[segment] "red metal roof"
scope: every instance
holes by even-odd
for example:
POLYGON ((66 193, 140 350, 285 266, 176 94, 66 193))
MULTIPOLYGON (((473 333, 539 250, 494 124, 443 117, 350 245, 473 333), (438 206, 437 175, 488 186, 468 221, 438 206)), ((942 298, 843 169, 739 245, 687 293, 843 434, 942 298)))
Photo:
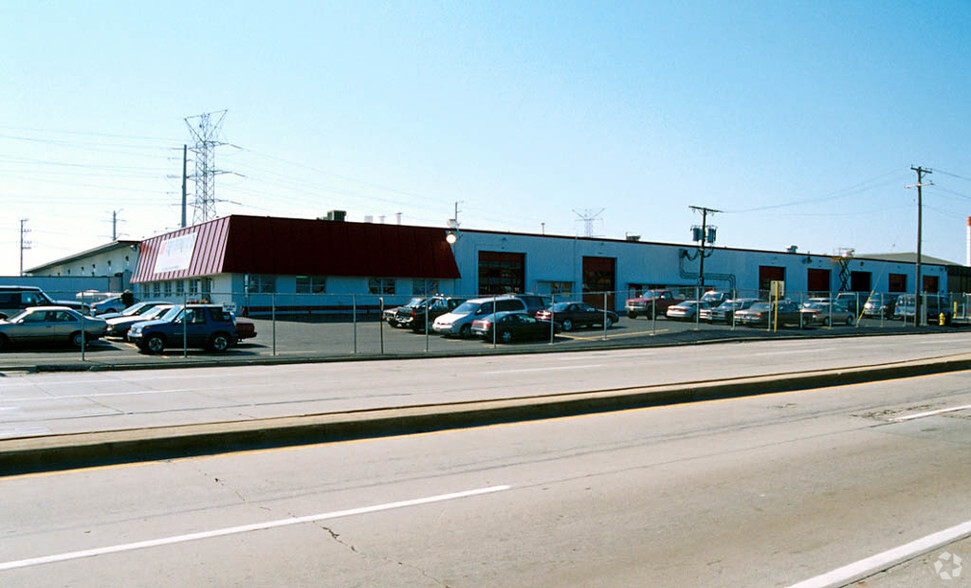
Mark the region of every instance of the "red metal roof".
POLYGON ((300 219, 233 215, 151 238, 141 243, 138 265, 132 283, 188 278, 225 273, 378 277, 459 278, 459 271, 450 247, 444 240, 445 230, 440 228, 300 219), (185 246, 185 258, 172 254, 173 245, 194 239, 192 250, 185 246))

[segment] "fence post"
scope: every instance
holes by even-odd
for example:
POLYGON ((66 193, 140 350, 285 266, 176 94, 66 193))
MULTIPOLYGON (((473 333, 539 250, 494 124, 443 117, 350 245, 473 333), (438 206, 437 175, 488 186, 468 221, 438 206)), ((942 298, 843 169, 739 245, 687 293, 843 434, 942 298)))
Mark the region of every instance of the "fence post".
POLYGON ((85 317, 84 309, 85 305, 85 297, 83 291, 81 294, 81 307, 80 311, 81 319, 81 360, 82 362, 86 361, 85 349, 86 345, 85 317))
POLYGON ((555 294, 551 293, 550 312, 550 339, 549 344, 553 344, 555 336, 555 294))
POLYGON ((357 313, 356 298, 356 294, 352 294, 352 314, 353 336, 353 353, 357 355, 358 349, 358 343, 357 320, 357 313))
POLYGON ((383 334, 384 314, 384 300, 383 296, 379 298, 379 330, 380 350, 380 354, 383 355, 384 353, 384 339, 383 334))
POLYGON ((275 300, 275 291, 271 295, 271 312, 272 334, 272 352, 273 356, 277 356, 277 324, 275 314, 276 309, 275 300))
POLYGON ((182 322, 183 326, 183 359, 187 359, 187 334, 188 314, 187 299, 184 291, 183 298, 183 318, 182 322))
POLYGON ((602 340, 605 341, 607 340, 607 314, 608 292, 604 290, 603 316, 602 319, 603 331, 603 335, 602 340))
POLYGON ((492 302, 493 318, 492 334, 493 336, 493 348, 495 349, 497 346, 497 337, 499 322, 499 318, 497 312, 497 299, 494 294, 492 302))

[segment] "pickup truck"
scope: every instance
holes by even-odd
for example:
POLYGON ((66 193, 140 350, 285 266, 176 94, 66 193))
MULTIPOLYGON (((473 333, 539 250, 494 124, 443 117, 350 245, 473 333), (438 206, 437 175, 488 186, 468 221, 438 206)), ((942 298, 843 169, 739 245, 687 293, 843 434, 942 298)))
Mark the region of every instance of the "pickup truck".
POLYGON ((669 307, 678 304, 684 300, 674 296, 670 290, 662 289, 644 291, 643 296, 628 299, 626 300, 625 307, 628 317, 632 319, 642 316, 652 318, 657 315, 664 316, 669 307))
POLYGON ((237 342, 237 335, 232 315, 220 305, 189 304, 170 320, 159 320, 137 323, 129 329, 128 338, 144 353, 161 354, 167 346, 181 347, 184 339, 188 347, 202 347, 217 351, 224 351, 237 342))

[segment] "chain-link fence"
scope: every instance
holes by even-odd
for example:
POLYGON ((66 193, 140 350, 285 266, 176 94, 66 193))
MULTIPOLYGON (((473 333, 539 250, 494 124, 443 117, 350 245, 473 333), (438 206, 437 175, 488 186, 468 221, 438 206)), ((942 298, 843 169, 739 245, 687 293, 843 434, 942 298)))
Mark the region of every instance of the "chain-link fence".
MULTIPOLYGON (((769 290, 702 291, 696 286, 527 295, 423 296, 364 294, 314 294, 227 292, 171 292, 154 301, 176 306, 208 302, 233 312, 238 339, 229 351, 233 357, 332 357, 361 355, 462 354, 519 344, 556 346, 557 350, 612 345, 660 344, 666 339, 689 340, 801 333, 807 335, 838 331, 851 335, 855 330, 898 329, 968 323, 971 294, 922 295, 920 316, 916 316, 913 294, 825 292, 788 292, 775 295, 769 290)), ((139 350, 122 337, 101 337, 102 318, 125 307, 101 295, 48 292, 49 301, 24 299, 24 304, 68 304, 78 310, 74 323, 48 329, 54 341, 75 346, 82 360, 94 352, 100 359, 118 351, 138 357, 139 350)), ((189 336, 191 326, 169 333, 162 356, 220 357, 211 338, 189 336)), ((187 323, 177 314, 154 314, 128 310, 108 320, 133 322, 145 317, 187 323)), ((11 347, 31 348, 12 336, 0 334, 11 347)))

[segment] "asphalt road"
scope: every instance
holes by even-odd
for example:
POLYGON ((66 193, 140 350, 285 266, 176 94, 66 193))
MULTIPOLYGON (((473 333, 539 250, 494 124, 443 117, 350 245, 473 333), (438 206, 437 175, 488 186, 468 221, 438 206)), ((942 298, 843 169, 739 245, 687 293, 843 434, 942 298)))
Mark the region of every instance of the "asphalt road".
MULTIPOLYGON (((436 433, 0 479, 3 500, 0 584, 7 586, 183 586, 789 586, 971 520, 967 489, 971 483, 971 372, 894 381, 436 433)), ((760 348, 740 365, 726 360, 732 350, 709 348, 714 357, 706 371, 747 371, 769 362, 795 366, 880 356, 864 347, 814 352, 778 344, 760 348)), ((625 367, 650 363, 651 356, 617 358, 590 353, 544 374, 568 388, 587 375, 623 379, 625 367), (580 362, 606 362, 606 366, 576 369, 580 362)), ((936 577, 933 563, 946 548, 971 562, 967 541, 956 540, 898 567, 924 586, 954 586, 936 577)), ((681 378, 700 369, 700 357, 679 357, 662 355, 652 371, 658 379, 681 378)), ((404 393, 415 393, 416 383, 404 376, 396 386, 404 393)), ((893 586, 885 573, 865 585, 893 586)))
POLYGON ((971 344, 971 332, 953 331, 945 334, 831 339, 778 340, 698 346, 592 351, 575 353, 458 357, 314 364, 249 366, 245 367, 30 374, 12 373, 0 378, 0 438, 253 419, 318 413, 621 388, 883 363, 911 359, 937 357, 965 351, 971 344))

